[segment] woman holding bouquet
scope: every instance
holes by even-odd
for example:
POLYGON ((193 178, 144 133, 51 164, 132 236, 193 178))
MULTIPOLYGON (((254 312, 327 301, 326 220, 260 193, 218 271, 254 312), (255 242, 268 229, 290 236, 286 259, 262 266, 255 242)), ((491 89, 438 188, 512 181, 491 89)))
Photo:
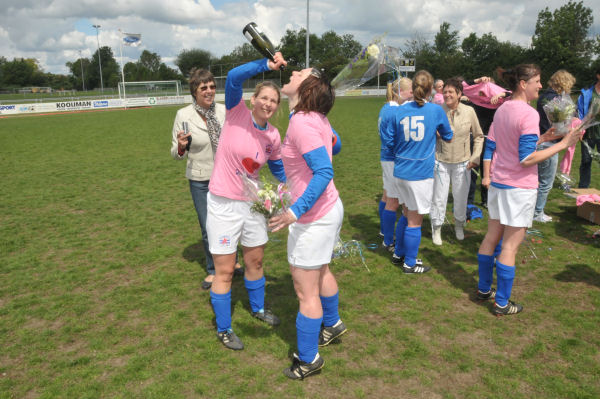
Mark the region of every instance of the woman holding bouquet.
POLYGON ((520 313, 524 307, 509 300, 515 275, 515 259, 517 251, 525 236, 527 228, 531 226, 537 194, 538 176, 537 164, 577 142, 581 134, 572 130, 553 146, 540 150, 536 150, 536 145, 556 138, 552 128, 540 138, 539 127, 539 115, 527 102, 537 99, 539 90, 542 86, 540 82, 540 69, 534 64, 522 64, 509 71, 503 71, 502 78, 513 92, 512 99, 501 105, 495 114, 486 145, 484 157, 484 175, 482 183, 489 187, 488 203, 489 215, 488 230, 478 252, 479 278, 477 298, 481 300, 494 299, 493 313, 498 316, 520 313), (497 281, 497 291, 492 289, 494 262, 496 267, 497 281), (494 259, 494 249, 502 238, 501 253, 494 259))
MULTIPOLYGON (((540 117, 539 127, 541 132, 545 132, 551 127, 551 123, 548 118, 543 108, 546 104, 554 99, 563 93, 569 94, 575 82, 575 77, 565 70, 561 69, 554 73, 550 78, 548 82, 549 88, 541 94, 537 102, 537 111, 540 117)), ((545 214, 544 209, 549 192, 552 188, 557 169, 558 159, 558 152, 542 162, 538 163, 538 178, 539 184, 533 220, 544 223, 552 221, 552 217, 545 214)), ((542 142, 537 147, 537 151, 550 147, 558 142, 558 140, 542 142)), ((575 112, 576 108, 573 102, 572 106, 571 117, 575 112)), ((569 146, 568 151, 572 150, 569 146)), ((574 152, 574 145, 572 149, 574 152)))
POLYGON ((243 350, 243 343, 232 330, 231 315, 231 285, 235 262, 237 243, 241 242, 246 269, 244 278, 253 316, 273 326, 279 324, 279 319, 270 311, 264 308, 265 281, 262 263, 265 245, 268 240, 264 216, 250 211, 252 204, 245 195, 241 175, 246 174, 256 178, 261 167, 266 163, 275 177, 282 182, 286 180, 280 153, 281 142, 279 131, 267 122, 277 110, 280 100, 279 87, 268 81, 258 84, 251 98, 252 109, 248 109, 242 97, 242 85, 245 80, 257 74, 271 70, 278 70, 280 66, 288 64, 278 52, 272 62, 265 59, 250 62, 235 68, 228 73, 225 92, 226 117, 215 159, 215 163, 209 186, 207 227, 210 249, 214 259, 216 272, 210 294, 216 320, 218 338, 228 349, 243 350))
POLYGON ((289 83, 282 87, 282 92, 289 97, 290 108, 293 112, 282 148, 282 157, 286 174, 291 187, 294 203, 287 212, 270 219, 269 226, 275 231, 290 225, 287 248, 290 268, 295 290, 299 300, 299 310, 296 320, 298 353, 294 355, 292 366, 284 370, 284 374, 291 379, 301 379, 320 370, 324 363, 318 352, 318 347, 327 345, 347 331, 338 313, 338 288, 336 280, 329 267, 334 246, 338 240, 343 217, 343 206, 333 180, 332 153, 332 128, 326 116, 334 104, 335 93, 327 79, 319 70, 309 68, 293 72, 289 83))

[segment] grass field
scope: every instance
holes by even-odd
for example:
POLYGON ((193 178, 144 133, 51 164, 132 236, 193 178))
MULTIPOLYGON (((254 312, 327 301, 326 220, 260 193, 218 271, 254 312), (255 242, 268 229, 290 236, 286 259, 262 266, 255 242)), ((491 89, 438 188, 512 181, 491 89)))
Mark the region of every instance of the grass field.
MULTIPOLYGON (((321 374, 301 382, 289 380, 281 374, 295 348, 296 301, 286 260, 285 233, 273 234, 266 250, 267 301, 283 323, 272 329, 251 317, 242 279, 236 278, 233 287, 233 327, 247 347, 241 352, 228 351, 216 340, 214 319, 207 292, 199 288, 205 273, 198 225, 182 163, 170 158, 171 128, 177 107, 7 118, 0 120, 0 398, 232 398, 600 398, 600 240, 590 237, 599 228, 575 217, 574 201, 557 189, 552 190, 546 210, 557 222, 534 226, 542 236, 529 236, 519 252, 513 298, 525 306, 522 314, 498 319, 473 299, 477 281, 476 252, 486 230, 486 219, 468 223, 464 242, 455 241, 450 225, 443 228, 444 246, 434 247, 426 219, 420 255, 435 270, 423 276, 403 275, 382 248, 363 251, 369 273, 357 255, 336 260, 332 267, 340 286, 340 314, 350 330, 339 343, 320 350, 326 364, 321 374)), ((384 100, 339 98, 329 118, 343 139, 343 151, 334 158, 335 182, 346 208, 341 238, 379 245, 377 208, 381 186, 376 118, 384 100)), ((274 122, 284 132, 288 122, 285 107, 274 122)), ((599 166, 593 165, 593 187, 600 187, 599 166)), ((577 179, 579 147, 572 167, 577 179)))

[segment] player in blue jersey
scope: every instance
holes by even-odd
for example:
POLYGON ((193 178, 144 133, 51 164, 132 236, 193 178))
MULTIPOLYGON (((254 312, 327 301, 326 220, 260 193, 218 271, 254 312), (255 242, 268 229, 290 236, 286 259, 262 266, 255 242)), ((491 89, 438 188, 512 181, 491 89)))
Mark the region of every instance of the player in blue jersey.
MULTIPOLYGON (((393 188, 393 173, 395 156, 393 150, 388 149, 382 140, 380 155, 381 165, 383 173, 383 192, 381 200, 379 204, 380 232, 384 239, 383 244, 389 251, 394 252, 394 231, 396 223, 396 213, 399 206, 398 195, 393 188)), ((403 76, 392 83, 388 83, 386 98, 388 102, 383 106, 380 112, 378 122, 378 128, 381 139, 382 132, 393 117, 393 108, 399 106, 407 101, 412 100, 412 80, 403 76)), ((403 214, 398 222, 399 223, 406 225, 406 218, 403 214)))
POLYGON ((404 273, 427 273, 431 268, 416 261, 420 244, 423 215, 429 213, 432 199, 435 157, 436 133, 445 141, 451 141, 453 134, 447 117, 441 106, 427 102, 427 98, 432 89, 433 79, 429 72, 422 70, 415 74, 412 85, 414 100, 394 109, 393 120, 385 128, 381 138, 388 149, 392 150, 395 155, 394 166, 394 190, 399 193, 399 201, 403 203, 407 220, 406 228, 399 222, 396 228, 396 244, 392 260, 393 264, 401 264, 404 273))

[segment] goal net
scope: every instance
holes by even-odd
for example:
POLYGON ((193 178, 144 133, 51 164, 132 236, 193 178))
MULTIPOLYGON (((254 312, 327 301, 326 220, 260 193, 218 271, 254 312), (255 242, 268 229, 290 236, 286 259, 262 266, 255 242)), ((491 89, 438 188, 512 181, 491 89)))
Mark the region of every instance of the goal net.
POLYGON ((120 81, 118 86, 119 98, 145 97, 150 96, 178 96, 182 95, 181 86, 181 82, 178 80, 172 80, 168 81, 152 81, 130 82, 124 82, 120 81))

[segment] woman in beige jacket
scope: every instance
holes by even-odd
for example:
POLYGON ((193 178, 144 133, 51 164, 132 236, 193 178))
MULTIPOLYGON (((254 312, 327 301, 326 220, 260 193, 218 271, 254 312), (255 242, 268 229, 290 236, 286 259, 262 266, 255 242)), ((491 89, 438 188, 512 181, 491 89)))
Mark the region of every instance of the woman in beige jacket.
MULTIPOLYGON (((183 108, 179 109, 176 115, 172 131, 172 139, 171 154, 174 159, 179 160, 187 159, 186 172, 186 177, 189 181, 190 190, 202 232, 202 240, 206 261, 207 276, 202 284, 202 288, 206 290, 210 289, 214 278, 215 270, 213 259, 209 249, 206 227, 207 211, 207 199, 208 187, 214 164, 214 155, 216 151, 221 130, 225 120, 225 105, 215 102, 216 86, 214 77, 210 71, 193 68, 190 74, 189 82, 193 103, 183 108)), ((244 273, 240 265, 236 262, 236 275, 244 273)))
POLYGON ((467 197, 470 184, 470 169, 478 166, 484 137, 475 112, 473 108, 461 103, 462 87, 460 80, 454 78, 446 81, 443 90, 444 102, 442 106, 448 117, 454 134, 452 142, 445 142, 438 137, 436 148, 436 160, 434 172, 434 181, 432 205, 430 215, 432 226, 432 234, 433 244, 442 245, 441 230, 445 217, 449 187, 452 183, 452 190, 454 210, 456 239, 464 240, 464 225, 466 221, 467 197), (474 141, 473 151, 470 150, 470 137, 472 133, 474 141))

